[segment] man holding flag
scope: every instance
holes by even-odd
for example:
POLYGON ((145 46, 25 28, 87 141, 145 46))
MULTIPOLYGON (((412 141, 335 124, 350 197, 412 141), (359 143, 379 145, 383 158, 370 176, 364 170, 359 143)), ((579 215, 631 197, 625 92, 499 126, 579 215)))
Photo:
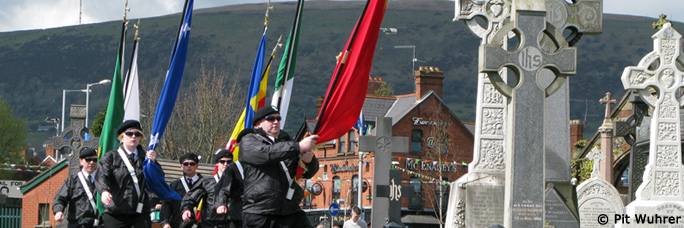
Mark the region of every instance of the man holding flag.
POLYGON ((304 190, 295 182, 297 168, 301 163, 307 168, 301 177, 310 178, 319 170, 319 164, 314 154, 311 150, 315 147, 317 135, 308 136, 298 143, 285 132, 280 130, 280 123, 281 117, 279 112, 271 107, 265 106, 256 112, 252 122, 255 127, 253 133, 245 134, 240 143, 242 149, 240 163, 241 161, 244 173, 243 214, 243 227, 313 227, 309 223, 305 213, 299 205, 304 196, 304 190))

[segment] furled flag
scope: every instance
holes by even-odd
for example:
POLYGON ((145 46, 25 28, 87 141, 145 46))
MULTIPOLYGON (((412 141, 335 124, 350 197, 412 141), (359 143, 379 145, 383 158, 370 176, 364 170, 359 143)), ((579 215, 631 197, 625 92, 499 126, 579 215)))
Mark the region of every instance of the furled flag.
MULTIPOLYGON (((123 96, 122 73, 121 66, 123 62, 123 56, 125 39, 127 28, 127 22, 124 14, 122 30, 114 73, 110 95, 99 141, 98 150, 98 161, 104 153, 116 149, 119 145, 118 135, 116 133, 117 128, 123 121, 124 112, 123 103, 123 96)), ((99 213, 104 213, 105 208, 100 199, 100 195, 98 191, 97 197, 98 199, 97 205, 99 213)))
POLYGON ((140 121, 139 89, 138 67, 137 63, 138 51, 139 38, 138 33, 140 23, 140 19, 137 25, 133 25, 136 29, 135 38, 134 36, 133 52, 130 67, 128 72, 126 76, 123 81, 124 107, 125 112, 124 115, 124 120, 131 120, 129 119, 140 121))
POLYGON ((297 10, 295 14, 295 18, 284 51, 284 55, 279 66, 278 73, 275 84, 271 105, 279 111, 281 117, 280 128, 284 130, 291 95, 293 86, 294 76, 298 46, 300 24, 302 11, 304 4, 304 0, 299 0, 297 10))
POLYGON ((366 128, 367 130, 367 125, 365 121, 365 118, 362 111, 360 112, 359 118, 353 127, 356 129, 357 129, 358 135, 358 136, 362 136, 367 135, 366 128))
POLYGON ((263 72, 265 46, 267 35, 269 11, 272 10, 269 0, 265 17, 264 28, 261 40, 256 55, 252 73, 250 79, 250 83, 246 100, 246 104, 226 146, 226 148, 232 152, 235 160, 237 161, 239 157, 239 147, 232 146, 236 144, 237 137, 242 130, 253 128, 252 121, 256 111, 264 105, 267 85, 268 70, 270 66, 263 72))
MULTIPOLYGON (((172 113, 177 97, 182 78, 186 60, 188 43, 190 35, 193 6, 194 0, 186 0, 182 20, 176 42, 171 57, 171 62, 159 100, 155 114, 148 150, 153 150, 157 147, 172 113)), ((147 189, 155 193, 159 199, 164 200, 170 199, 179 200, 183 200, 177 193, 170 188, 164 179, 164 174, 161 168, 155 163, 146 158, 143 167, 146 180, 147 189)))
POLYGON ((329 85, 323 105, 320 110, 314 133, 320 135, 318 142, 325 142, 338 138, 346 133, 354 124, 357 120, 362 108, 367 90, 369 75, 380 28, 389 0, 369 0, 366 5, 364 12, 359 19, 343 51, 329 85))

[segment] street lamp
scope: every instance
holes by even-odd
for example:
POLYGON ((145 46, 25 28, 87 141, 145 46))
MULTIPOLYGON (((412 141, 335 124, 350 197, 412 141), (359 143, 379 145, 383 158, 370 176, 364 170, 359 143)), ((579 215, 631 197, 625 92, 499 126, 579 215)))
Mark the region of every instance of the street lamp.
POLYGON ((380 28, 380 31, 385 33, 387 35, 394 35, 398 33, 398 32, 397 28, 380 28))
POLYGON ((412 74, 415 70, 415 64, 418 60, 416 57, 416 46, 414 45, 397 45, 399 46, 394 46, 395 49, 399 49, 410 48, 412 49, 412 74))
POLYGON ((64 126, 65 110, 65 97, 67 92, 86 92, 88 91, 84 89, 82 90, 69 90, 63 89, 63 93, 62 112, 61 124, 61 128, 60 132, 62 132, 64 130, 64 126))
POLYGON ((100 81, 99 82, 87 84, 86 93, 86 107, 85 127, 88 128, 89 106, 89 99, 90 87, 96 85, 106 85, 111 83, 111 80, 107 79, 104 79, 100 81))

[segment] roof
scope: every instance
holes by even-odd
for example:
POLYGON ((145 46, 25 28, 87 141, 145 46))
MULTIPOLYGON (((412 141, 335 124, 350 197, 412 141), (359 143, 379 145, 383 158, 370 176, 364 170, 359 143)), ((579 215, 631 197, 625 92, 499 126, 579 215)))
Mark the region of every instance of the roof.
POLYGON ((28 181, 26 185, 22 186, 20 189, 22 194, 24 194, 29 191, 36 187, 41 183, 66 167, 68 163, 68 159, 65 159, 50 168, 39 175, 35 177, 28 181))
POLYGON ((385 117, 387 112, 393 105, 396 99, 395 97, 388 97, 370 96, 366 96, 365 100, 362 108, 365 121, 369 121, 374 122, 377 117, 385 117))
POLYGON ((396 101, 388 111, 386 116, 391 117, 393 121, 392 125, 396 124, 397 122, 401 120, 403 116, 404 116, 421 102, 424 100, 416 101, 416 95, 411 95, 407 96, 397 97, 396 101))

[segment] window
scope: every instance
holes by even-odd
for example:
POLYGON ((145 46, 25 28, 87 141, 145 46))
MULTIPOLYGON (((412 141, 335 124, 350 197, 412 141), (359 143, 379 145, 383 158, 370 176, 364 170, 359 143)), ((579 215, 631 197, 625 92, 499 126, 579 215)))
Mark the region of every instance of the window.
POLYGON ((413 129, 411 133, 411 152, 414 153, 420 153, 422 152, 423 140, 423 131, 419 129, 413 129))
POLYGON ((340 198, 341 186, 341 181, 339 176, 334 176, 332 180, 333 180, 333 187, 332 192, 333 190, 332 196, 333 200, 339 199, 340 198))
POLYGON ((412 177, 409 182, 410 184, 413 188, 415 196, 410 198, 409 203, 409 209, 413 210, 417 210, 422 209, 423 205, 422 194, 422 187, 421 182, 422 182, 420 178, 412 177))
POLYGON ((351 153, 353 153, 355 150, 356 145, 357 141, 356 141, 357 139, 355 135, 355 133, 354 129, 353 129, 348 132, 349 140, 349 147, 347 151, 351 153))
POLYGON ((359 180, 358 175, 353 175, 352 178, 352 191, 357 191, 358 189, 358 182, 359 180))
POLYGON ((43 225, 48 225, 49 227, 50 220, 49 203, 41 203, 39 204, 38 221, 38 225, 45 226, 43 225))
POLYGON ((346 135, 343 135, 343 136, 339 138, 339 141, 338 154, 342 154, 346 152, 346 135))

